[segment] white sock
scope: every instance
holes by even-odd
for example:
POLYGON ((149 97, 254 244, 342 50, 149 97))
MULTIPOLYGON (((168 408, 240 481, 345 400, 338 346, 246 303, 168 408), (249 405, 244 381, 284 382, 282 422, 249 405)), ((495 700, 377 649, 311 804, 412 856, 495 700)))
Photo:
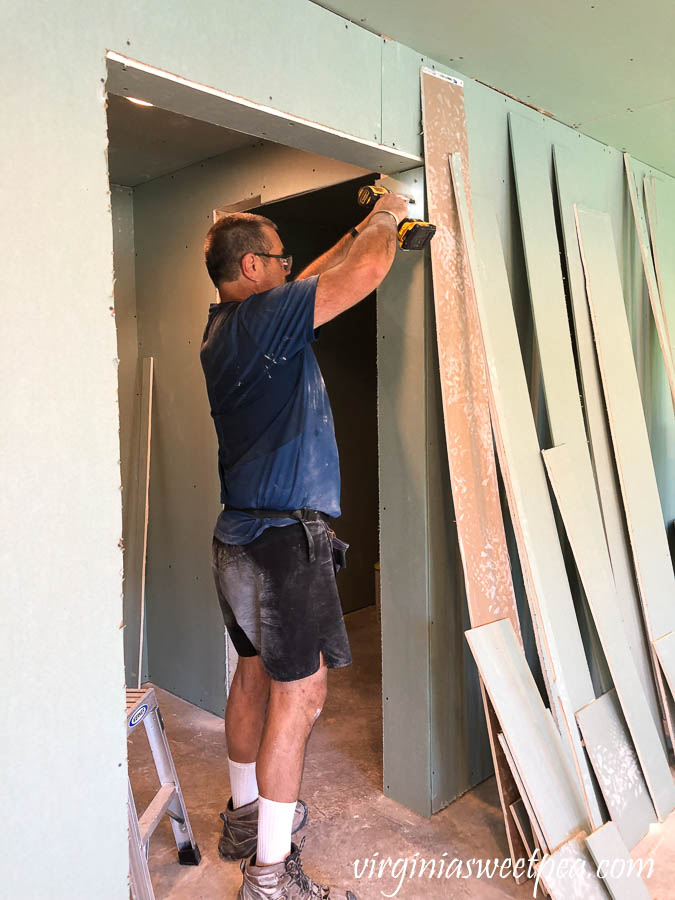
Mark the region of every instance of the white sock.
POLYGON ((236 809, 252 802, 258 798, 258 788, 256 776, 256 763, 237 763, 228 758, 229 772, 233 806, 236 809))
POLYGON ((260 796, 259 800, 258 821, 258 832, 256 864, 260 866, 271 865, 283 861, 290 852, 293 820, 296 807, 296 802, 288 803, 273 801, 260 796))

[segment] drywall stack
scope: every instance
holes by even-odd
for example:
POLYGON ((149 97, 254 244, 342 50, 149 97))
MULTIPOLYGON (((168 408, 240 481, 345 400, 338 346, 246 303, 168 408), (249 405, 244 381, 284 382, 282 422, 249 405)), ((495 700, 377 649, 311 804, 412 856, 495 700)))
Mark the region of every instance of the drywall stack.
MULTIPOLYGON (((675 807, 675 787, 668 763, 668 744, 675 744, 672 710, 675 685, 675 585, 632 350, 610 217, 605 210, 589 209, 596 199, 564 148, 553 146, 537 118, 510 114, 509 131, 520 224, 551 444, 540 447, 518 336, 499 224, 490 198, 470 193, 462 83, 425 69, 422 78, 429 217, 438 225, 432 260, 449 462, 460 537, 472 542, 462 552, 472 626, 467 636, 483 685, 498 782, 514 864, 524 855, 537 855, 537 876, 552 898, 649 896, 629 863, 629 852, 654 821, 663 821, 675 807), (492 443, 488 428, 468 429, 471 420, 491 423, 515 535, 550 711, 545 705, 527 664, 506 579, 498 604, 485 599, 504 565, 501 540, 494 551, 476 536, 500 534, 500 510, 494 502, 492 443), (583 588, 575 606, 561 543, 566 534, 583 588), (584 639, 598 668, 608 672, 614 687, 596 697, 584 639), (469 552, 478 545, 489 561, 476 567, 469 552)), ((640 185, 626 159, 628 185, 654 321, 675 407, 675 383, 668 317, 668 292, 675 291, 675 272, 668 247, 675 234, 675 192, 668 182, 648 178, 640 185)))

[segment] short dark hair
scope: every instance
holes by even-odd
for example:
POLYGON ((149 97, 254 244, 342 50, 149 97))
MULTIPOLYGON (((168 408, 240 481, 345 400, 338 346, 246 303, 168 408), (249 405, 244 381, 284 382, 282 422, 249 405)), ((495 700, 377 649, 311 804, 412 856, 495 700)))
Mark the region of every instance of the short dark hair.
POLYGON ((205 241, 205 262, 210 277, 217 288, 221 283, 236 281, 239 276, 241 259, 247 252, 268 252, 269 245, 262 227, 267 226, 277 231, 277 227, 271 220, 259 215, 248 213, 228 213, 219 218, 209 231, 205 241))

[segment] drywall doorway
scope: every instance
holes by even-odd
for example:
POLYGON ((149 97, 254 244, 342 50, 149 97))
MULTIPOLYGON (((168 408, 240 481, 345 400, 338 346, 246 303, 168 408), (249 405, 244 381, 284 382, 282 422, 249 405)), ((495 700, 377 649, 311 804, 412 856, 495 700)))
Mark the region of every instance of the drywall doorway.
MULTIPOLYGON (((310 123, 288 123, 307 136, 307 151, 245 135, 245 143, 223 155, 195 162, 116 193, 133 230, 130 267, 134 291, 127 310, 134 318, 138 394, 141 358, 151 356, 156 360, 146 596, 147 604, 149 679, 184 699, 222 715, 225 697, 222 617, 214 599, 209 552, 211 528, 219 509, 215 435, 210 418, 197 354, 213 289, 203 266, 202 245, 216 206, 226 206, 250 197, 256 204, 266 204, 378 171, 402 171, 414 162, 404 154, 319 129, 317 138, 310 123), (326 148, 335 139, 329 156, 308 152, 313 142, 326 148)), ((399 253, 377 299, 378 421, 380 456, 380 519, 382 563, 382 634, 384 791, 390 796, 427 816, 486 775, 476 771, 475 733, 470 720, 478 685, 466 664, 452 522, 434 355, 433 310, 425 253, 399 253)), ((129 75, 134 95, 190 110, 189 93, 201 88, 171 81, 168 92, 156 70, 141 84, 144 69, 118 65, 113 82, 119 91, 129 75)), ((237 100, 207 91, 206 121, 225 123, 237 100)), ((423 215, 423 170, 415 169, 405 175, 423 215)), ((266 128, 267 114, 281 128, 283 114, 253 109, 257 132, 266 128)), ((133 609, 128 609, 125 592, 125 632, 133 627, 133 609)), ((116 314, 123 313, 116 295, 116 314)))

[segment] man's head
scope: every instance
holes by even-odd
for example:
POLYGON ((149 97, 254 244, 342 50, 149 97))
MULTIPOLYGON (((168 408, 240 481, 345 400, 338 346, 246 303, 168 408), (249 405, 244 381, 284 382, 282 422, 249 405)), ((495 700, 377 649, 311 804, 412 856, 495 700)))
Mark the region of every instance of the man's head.
POLYGON ((284 283, 288 274, 283 261, 284 249, 275 224, 265 217, 248 213, 230 213, 221 217, 208 232, 205 243, 205 258, 207 269, 222 298, 235 299, 244 299, 252 294, 268 290, 284 283))

